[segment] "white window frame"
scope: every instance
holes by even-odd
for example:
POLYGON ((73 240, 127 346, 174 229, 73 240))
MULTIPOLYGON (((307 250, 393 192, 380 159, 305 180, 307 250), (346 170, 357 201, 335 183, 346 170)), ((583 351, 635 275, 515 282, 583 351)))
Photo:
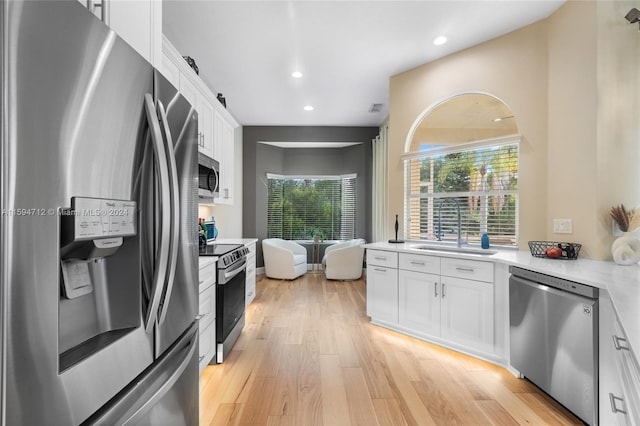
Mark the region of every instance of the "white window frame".
MULTIPOLYGON (((414 239, 410 239, 412 222, 411 213, 411 200, 427 198, 435 199, 443 197, 452 198, 469 196, 472 191, 419 194, 412 194, 410 182, 410 160, 439 155, 445 155, 455 153, 471 151, 477 149, 510 145, 518 145, 518 165, 520 162, 520 151, 521 135, 510 135, 512 136, 501 137, 461 144, 451 145, 433 143, 432 146, 441 146, 437 148, 406 153, 400 156, 404 163, 404 227, 403 232, 405 240, 420 241, 432 241, 434 240, 414 239)), ((516 195, 515 212, 515 240, 513 244, 505 245, 505 247, 517 247, 519 235, 519 189, 513 190, 489 191, 483 191, 477 195, 484 197, 489 197, 493 195, 516 195)))

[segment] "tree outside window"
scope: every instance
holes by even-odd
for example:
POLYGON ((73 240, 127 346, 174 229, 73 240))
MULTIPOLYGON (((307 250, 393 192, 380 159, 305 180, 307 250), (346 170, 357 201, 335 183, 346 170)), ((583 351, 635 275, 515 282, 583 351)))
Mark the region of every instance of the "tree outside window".
POLYGON ((356 202, 355 185, 356 175, 324 177, 291 177, 268 174, 268 237, 292 240, 307 240, 313 238, 317 234, 321 239, 340 240, 355 238, 355 210, 356 202))
POLYGON ((517 182, 518 162, 518 143, 500 144, 501 145, 473 146, 463 150, 458 147, 454 150, 440 147, 427 147, 417 156, 405 160, 406 172, 406 214, 409 222, 404 234, 406 239, 457 241, 458 228, 458 205, 461 213, 461 232, 463 240, 478 242, 482 233, 488 233, 493 244, 508 245, 517 245, 517 220, 518 198, 517 182))

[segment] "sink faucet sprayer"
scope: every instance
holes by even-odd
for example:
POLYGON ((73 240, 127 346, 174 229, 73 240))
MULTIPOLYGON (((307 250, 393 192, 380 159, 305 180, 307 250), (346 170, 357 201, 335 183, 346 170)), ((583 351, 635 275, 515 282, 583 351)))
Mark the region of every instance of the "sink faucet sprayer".
POLYGON ((441 210, 443 205, 445 201, 450 200, 454 202, 456 206, 457 214, 457 247, 462 247, 461 228, 461 210, 460 205, 458 200, 454 198, 442 198, 439 203, 438 208, 438 232, 437 237, 438 241, 442 241, 442 223, 441 210))

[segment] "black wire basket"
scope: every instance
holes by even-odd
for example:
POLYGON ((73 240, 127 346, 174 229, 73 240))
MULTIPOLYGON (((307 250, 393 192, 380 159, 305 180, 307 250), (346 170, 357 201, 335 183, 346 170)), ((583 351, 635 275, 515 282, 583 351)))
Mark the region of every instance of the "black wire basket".
POLYGON ((531 254, 535 257, 554 259, 577 259, 582 244, 564 242, 544 241, 529 241, 528 243, 531 254), (557 248, 561 249, 561 254, 557 256, 549 255, 548 249, 552 249, 557 248))

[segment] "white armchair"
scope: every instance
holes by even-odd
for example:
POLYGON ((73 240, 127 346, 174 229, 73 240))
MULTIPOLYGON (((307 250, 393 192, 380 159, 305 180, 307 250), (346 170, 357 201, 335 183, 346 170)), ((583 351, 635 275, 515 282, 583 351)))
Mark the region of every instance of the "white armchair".
POLYGON ((332 245, 326 248, 322 262, 324 267, 325 276, 329 279, 340 280, 352 280, 359 279, 362 274, 364 251, 363 245, 367 242, 363 239, 354 239, 347 241, 332 245))
POLYGON ((307 269, 307 250, 301 245, 294 242, 277 238, 263 239, 262 244, 265 271, 265 275, 270 278, 283 279, 294 279, 306 273, 307 269))

